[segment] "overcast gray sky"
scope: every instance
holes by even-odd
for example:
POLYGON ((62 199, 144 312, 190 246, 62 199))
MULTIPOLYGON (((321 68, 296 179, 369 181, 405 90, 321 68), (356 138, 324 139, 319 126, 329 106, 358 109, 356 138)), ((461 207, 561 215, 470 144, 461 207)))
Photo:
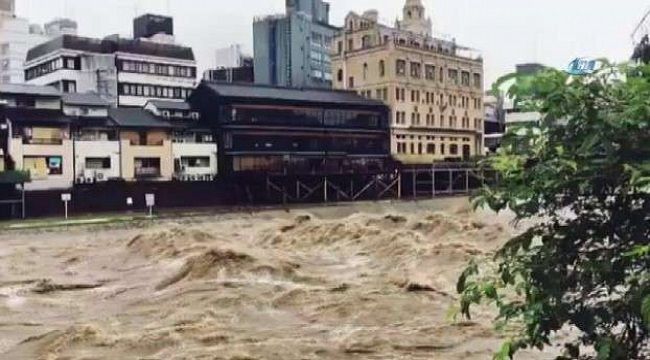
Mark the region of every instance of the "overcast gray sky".
MULTIPOLYGON (((633 46, 630 35, 650 4, 648 0, 422 0, 433 19, 435 32, 456 38, 458 43, 481 50, 485 60, 486 80, 491 81, 513 69, 515 64, 523 62, 539 62, 563 68, 575 57, 606 57, 618 61, 626 60, 631 54, 633 46)), ((33 22, 42 23, 57 17, 69 17, 78 21, 80 35, 98 37, 118 33, 131 36, 133 15, 148 12, 168 14, 174 16, 177 41, 193 47, 201 70, 212 65, 214 49, 240 42, 252 55, 252 20, 257 16, 283 12, 285 0, 17 0, 17 13, 33 22)), ((361 12, 370 8, 378 9, 382 20, 392 23, 400 13, 405 0, 330 0, 333 25, 341 25, 344 17, 349 11, 361 12)))

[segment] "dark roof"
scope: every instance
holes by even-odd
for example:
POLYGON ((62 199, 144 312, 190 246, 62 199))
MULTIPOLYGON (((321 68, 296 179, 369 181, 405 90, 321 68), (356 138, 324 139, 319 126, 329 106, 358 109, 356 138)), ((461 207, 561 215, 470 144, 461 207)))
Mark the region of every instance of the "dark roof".
POLYGON ((72 120, 73 124, 77 127, 88 127, 105 128, 109 128, 117 126, 114 121, 107 117, 81 117, 77 117, 72 120))
POLYGON ((71 119, 63 114, 59 109, 41 109, 17 107, 10 107, 5 109, 5 114, 8 119, 14 123, 31 123, 54 124, 66 124, 70 123, 71 119))
POLYGON ((252 100, 286 101, 291 102, 320 103, 325 103, 335 105, 379 106, 385 106, 382 102, 376 100, 364 98, 356 93, 351 91, 319 89, 301 89, 281 87, 241 84, 206 82, 204 80, 194 94, 202 88, 207 88, 215 94, 222 97, 237 98, 242 98, 252 100))
POLYGON ((34 85, 22 84, 0 84, 0 94, 14 94, 19 95, 23 94, 28 95, 34 95, 50 97, 60 97, 61 93, 55 87, 47 86, 34 85))
POLYGON ((160 120, 147 111, 141 108, 109 108, 109 117, 120 127, 145 128, 169 128, 172 126, 168 123, 160 120))
POLYGON ((180 119, 169 119, 168 122, 174 129, 179 130, 183 130, 210 131, 209 127, 204 124, 198 120, 180 119))
POLYGON ((111 104, 109 102, 101 98, 98 94, 92 93, 67 93, 62 96, 63 103, 70 105, 76 105, 99 106, 107 107, 111 104))
POLYGON ((155 106, 155 107, 159 109, 170 110, 178 110, 187 111, 191 109, 189 103, 185 102, 176 101, 156 100, 149 100, 146 104, 151 104, 155 106))
POLYGON ((161 57, 188 60, 195 60, 194 54, 192 48, 178 45, 157 43, 139 39, 109 38, 101 39, 81 37, 72 35, 63 35, 54 39, 30 49, 27 54, 27 61, 30 61, 60 49, 65 49, 104 54, 109 54, 120 52, 161 57))

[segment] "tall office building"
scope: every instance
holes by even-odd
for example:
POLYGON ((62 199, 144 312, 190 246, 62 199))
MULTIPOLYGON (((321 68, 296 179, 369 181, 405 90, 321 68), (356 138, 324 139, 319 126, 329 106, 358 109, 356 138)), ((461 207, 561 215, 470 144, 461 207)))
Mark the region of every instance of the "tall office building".
POLYGON ((329 4, 320 0, 286 0, 286 14, 266 17, 255 20, 253 27, 254 33, 254 51, 255 83, 260 84, 289 87, 308 88, 329 88, 332 84, 331 61, 329 53, 332 39, 338 29, 329 24, 329 4))
POLYGON ((20 83, 24 82, 24 64, 27 52, 30 48, 40 44, 58 34, 51 34, 43 30, 41 26, 29 23, 27 19, 16 16, 15 9, 15 0, 0 0, 0 83, 20 83))
POLYGON ((110 36, 103 39, 96 39, 65 35, 31 49, 27 56, 25 78, 28 83, 38 85, 51 85, 66 93, 85 92, 95 92, 114 105, 123 106, 142 106, 152 99, 182 101, 186 99, 196 85, 196 62, 191 48, 171 43, 173 33, 169 18, 146 15, 135 20, 135 33, 139 38, 127 39, 116 36, 110 36))
POLYGON ((243 53, 241 44, 233 44, 227 47, 216 49, 215 54, 215 60, 214 69, 231 68, 243 67, 250 57, 243 53))
POLYGON ((360 15, 352 12, 347 15, 344 28, 334 40, 332 63, 335 88, 353 90, 364 96, 384 101, 391 109, 391 150, 395 158, 406 164, 425 164, 448 159, 467 159, 483 152, 483 61, 477 51, 460 46, 455 42, 432 37, 432 22, 426 16, 425 9, 420 0, 407 0, 403 9, 402 19, 397 21, 393 28, 379 23, 377 10, 371 10, 360 15))

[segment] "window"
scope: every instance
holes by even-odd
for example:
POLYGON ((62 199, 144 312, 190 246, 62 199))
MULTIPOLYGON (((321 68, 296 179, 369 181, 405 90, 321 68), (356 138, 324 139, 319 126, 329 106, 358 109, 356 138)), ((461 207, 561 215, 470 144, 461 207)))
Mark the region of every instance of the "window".
POLYGON ((368 65, 369 64, 365 63, 363 65, 363 79, 365 80, 367 79, 368 71, 368 65))
POLYGON ((428 80, 435 80, 435 66, 431 65, 425 65, 425 78, 428 80))
POLYGON ((435 144, 428 144, 427 147, 427 153, 430 154, 435 154, 435 144))
POLYGON ((342 54, 343 50, 343 43, 342 41, 338 41, 337 46, 337 48, 338 54, 342 54))
POLYGON ((62 156, 25 156, 23 159, 23 166, 24 170, 29 171, 33 179, 45 178, 50 175, 62 175, 63 171, 62 156))
POLYGON ((192 168, 205 168, 210 167, 210 158, 208 157, 181 157, 181 162, 182 166, 192 168))
POLYGON ((349 77, 348 83, 348 87, 350 88, 354 88, 354 77, 349 77))
POLYGON ((370 35, 364 35, 362 38, 362 48, 367 48, 371 47, 371 40, 370 35))
POLYGON ((444 143, 440 145, 441 153, 443 155, 445 155, 445 145, 444 143))
POLYGON ((385 75, 385 64, 384 60, 380 60, 379 63, 379 73, 380 77, 384 77, 385 75))
POLYGON ((85 161, 85 168, 88 169, 110 169, 111 167, 111 159, 110 157, 106 157, 104 158, 86 158, 85 161))
POLYGON ((135 177, 140 178, 151 178, 160 177, 161 174, 160 169, 160 158, 134 158, 134 173, 135 177))
POLYGON ((465 71, 464 70, 461 74, 461 84, 464 86, 470 86, 470 73, 465 71))
POLYGON ((352 51, 354 50, 354 46, 353 39, 349 39, 348 42, 348 51, 352 51))
POLYGON ((449 69, 448 72, 448 77, 450 82, 454 84, 458 84, 458 70, 453 69, 449 69))
POLYGON ((453 155, 457 155, 458 153, 458 145, 456 144, 451 144, 450 147, 450 154, 453 155))
POLYGON ((421 78, 421 64, 416 62, 411 62, 410 65, 410 73, 411 77, 417 78, 421 78))
POLYGON ((473 75, 473 84, 475 88, 479 89, 482 87, 481 78, 481 74, 476 73, 474 74, 473 75))
POLYGON ((76 93, 77 91, 76 85, 76 81, 67 80, 63 80, 62 83, 62 91, 65 93, 76 93))
POLYGON ((396 63, 396 74, 399 76, 405 76, 406 74, 406 61, 404 60, 397 60, 396 63))

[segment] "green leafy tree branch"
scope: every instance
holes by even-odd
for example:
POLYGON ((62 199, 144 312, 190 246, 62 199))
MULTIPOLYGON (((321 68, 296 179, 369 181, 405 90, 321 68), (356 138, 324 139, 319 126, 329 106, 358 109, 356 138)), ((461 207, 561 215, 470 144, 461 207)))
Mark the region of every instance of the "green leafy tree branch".
POLYGON ((572 329, 577 335, 569 340, 562 340, 565 350, 561 359, 650 359, 650 126, 650 66, 605 65, 599 72, 583 77, 573 77, 551 68, 534 76, 516 77, 509 91, 521 108, 542 114, 539 122, 519 126, 508 131, 497 155, 486 159, 481 164, 499 173, 499 184, 483 188, 473 200, 476 207, 487 207, 495 211, 513 211, 517 221, 529 219, 535 224, 507 242, 496 255, 497 271, 490 277, 482 267, 474 263, 467 268, 458 281, 462 314, 470 318, 472 305, 488 301, 497 306, 499 322, 513 325, 517 330, 511 340, 505 343, 496 355, 495 359, 510 359, 521 349, 536 348, 541 350, 557 341, 553 335, 562 329, 572 329))

